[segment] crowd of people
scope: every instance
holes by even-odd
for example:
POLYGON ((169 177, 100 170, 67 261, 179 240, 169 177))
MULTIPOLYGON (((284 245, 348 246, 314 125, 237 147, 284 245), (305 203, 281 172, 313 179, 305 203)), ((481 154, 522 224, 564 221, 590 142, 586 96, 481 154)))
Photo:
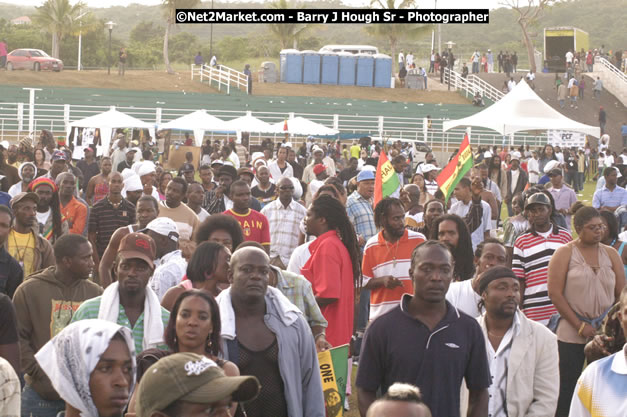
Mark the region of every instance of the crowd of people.
POLYGON ((540 149, 497 147, 475 149, 472 168, 447 197, 435 179, 447 161, 398 141, 383 144, 366 137, 349 144, 310 137, 301 143, 263 141, 260 146, 219 140, 204 142, 199 158, 190 153, 177 171, 166 170, 155 142, 134 132, 118 131, 110 151, 96 156, 96 143, 84 142, 82 155, 44 130, 34 144, 30 137, 0 148, 0 378, 0 414, 44 417, 169 416, 325 417, 327 411, 350 407, 336 393, 324 391, 317 353, 349 344, 346 394, 354 396, 361 417, 403 416, 476 417, 627 415, 627 289, 627 231, 627 152, 610 160, 609 137, 602 138, 598 148, 562 149, 548 144, 540 149), (374 202, 378 159, 385 152, 400 185, 391 195, 374 202), (579 199, 586 179, 598 182, 591 206, 579 199))

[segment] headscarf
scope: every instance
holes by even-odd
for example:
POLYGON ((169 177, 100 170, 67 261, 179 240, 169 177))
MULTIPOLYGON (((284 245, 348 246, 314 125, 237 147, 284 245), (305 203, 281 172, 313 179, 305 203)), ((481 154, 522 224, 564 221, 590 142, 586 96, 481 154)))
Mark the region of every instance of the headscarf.
POLYGON ((107 349, 113 337, 118 333, 122 335, 129 350, 132 363, 132 379, 129 393, 133 391, 135 380, 136 368, 134 342, 130 330, 113 322, 95 319, 76 321, 70 324, 40 349, 34 357, 50 380, 54 388, 63 400, 81 412, 81 417, 98 417, 99 413, 93 401, 89 386, 90 377, 102 355, 107 349))
POLYGON ((37 169, 36 165, 32 162, 28 162, 28 161, 20 164, 18 171, 19 178, 23 180, 22 171, 23 168, 27 165, 31 165, 34 169, 34 174, 33 178, 34 180, 37 176, 37 169))

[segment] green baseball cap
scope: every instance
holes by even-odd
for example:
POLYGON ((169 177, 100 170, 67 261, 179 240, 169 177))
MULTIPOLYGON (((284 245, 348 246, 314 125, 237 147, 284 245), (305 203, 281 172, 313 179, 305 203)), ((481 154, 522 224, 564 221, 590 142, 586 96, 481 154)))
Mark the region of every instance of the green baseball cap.
POLYGON ((202 356, 192 353, 175 353, 159 360, 146 371, 141 380, 137 390, 136 417, 149 417, 154 411, 162 411, 178 400, 194 403, 207 404, 218 402, 229 396, 236 402, 250 401, 258 395, 260 388, 259 382, 255 376, 242 376, 234 377, 226 376, 223 371, 214 361, 202 356))

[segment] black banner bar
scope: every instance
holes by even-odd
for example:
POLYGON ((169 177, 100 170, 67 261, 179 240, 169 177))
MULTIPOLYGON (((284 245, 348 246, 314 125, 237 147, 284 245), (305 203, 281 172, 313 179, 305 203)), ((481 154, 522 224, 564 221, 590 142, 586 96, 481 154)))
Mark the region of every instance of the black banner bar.
POLYGON ((298 23, 337 24, 388 24, 392 23, 403 24, 411 23, 432 24, 489 24, 489 9, 439 9, 435 10, 425 9, 288 9, 281 10, 267 9, 176 9, 176 24, 201 23, 226 23, 237 24, 250 23, 254 24, 281 23, 289 24, 298 23))

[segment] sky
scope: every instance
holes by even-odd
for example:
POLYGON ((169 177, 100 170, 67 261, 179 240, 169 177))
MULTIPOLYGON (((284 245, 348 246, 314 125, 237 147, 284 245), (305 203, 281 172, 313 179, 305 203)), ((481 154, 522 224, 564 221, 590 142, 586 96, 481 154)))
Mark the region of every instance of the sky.
MULTIPOLYGON (((502 0, 437 0, 438 8, 449 8, 453 9, 464 8, 486 8, 490 9, 497 8, 502 0)), ((131 3, 137 3, 147 5, 157 5, 162 3, 162 0, 83 0, 89 7, 106 7, 124 5, 131 3)), ((1 3, 16 4, 24 6, 40 6, 45 0, 0 0, 1 3)), ((365 7, 370 3, 369 0, 341 0, 344 4, 357 7, 365 7)), ((420 8, 434 8, 434 0, 417 0, 420 8)))

